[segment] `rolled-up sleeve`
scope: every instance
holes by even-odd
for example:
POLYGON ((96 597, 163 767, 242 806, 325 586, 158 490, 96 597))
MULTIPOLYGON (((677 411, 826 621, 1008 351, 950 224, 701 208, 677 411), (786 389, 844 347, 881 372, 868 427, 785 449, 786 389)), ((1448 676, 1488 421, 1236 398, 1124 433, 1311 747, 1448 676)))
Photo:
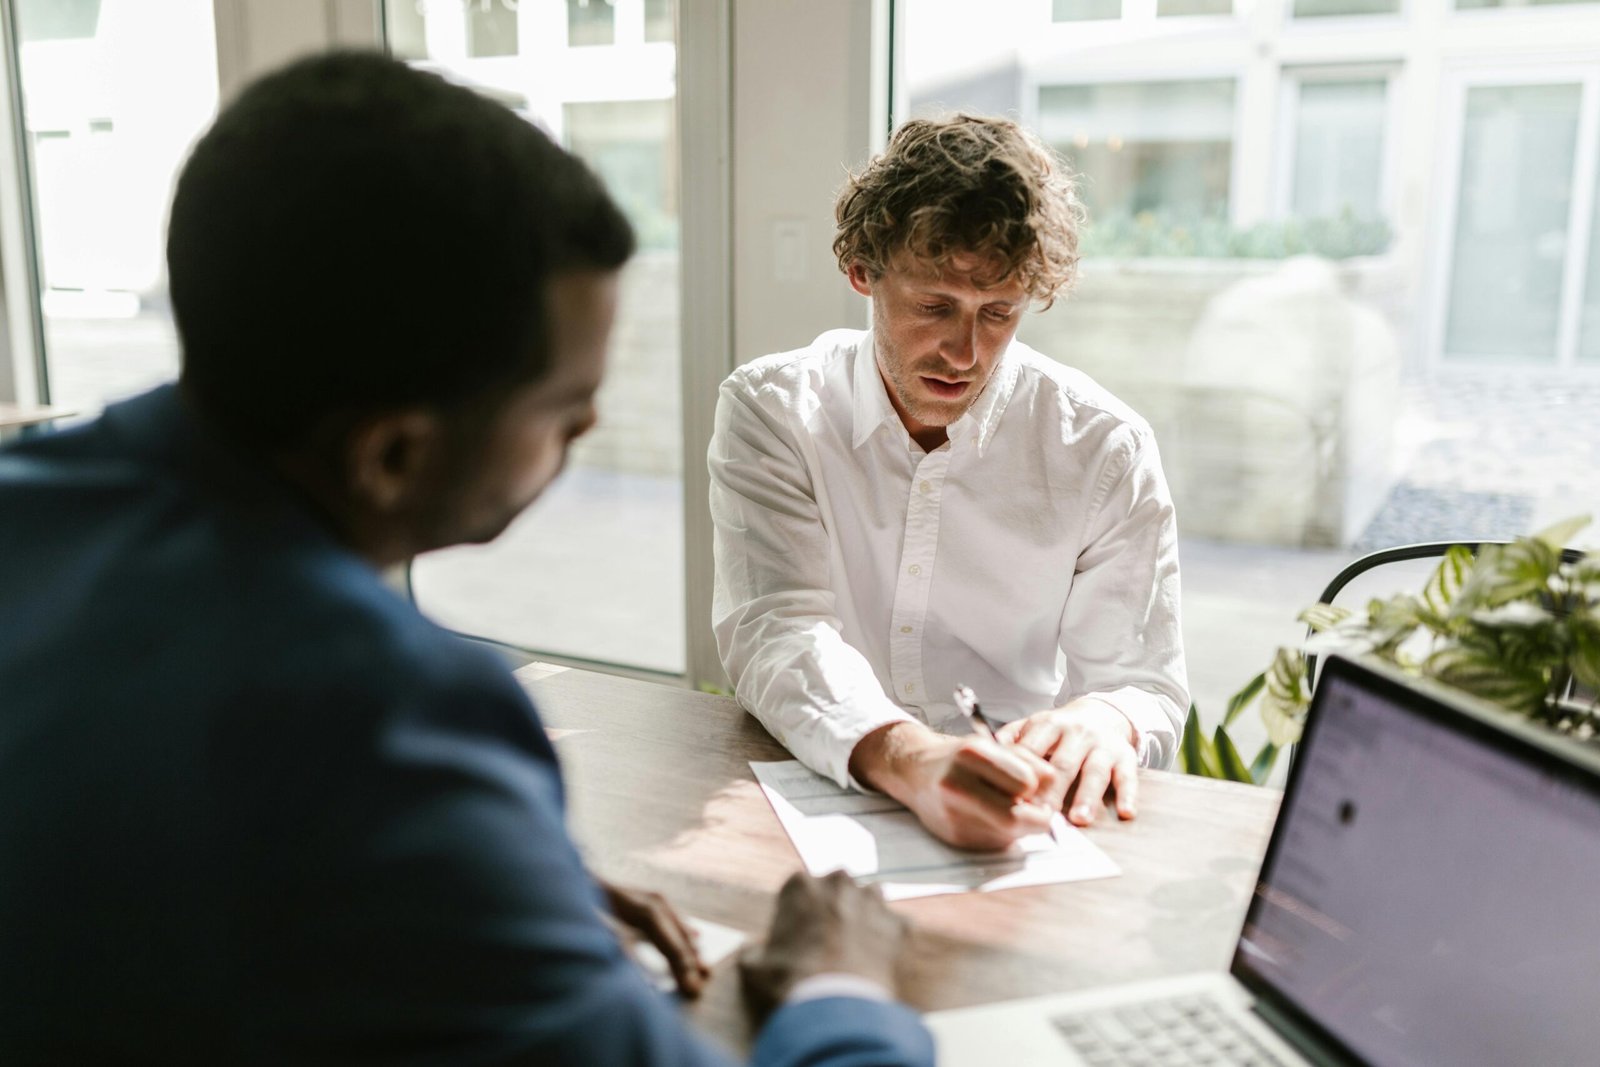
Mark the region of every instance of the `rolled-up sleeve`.
POLYGON ((1178 544, 1174 510, 1153 436, 1125 425, 1108 453, 1088 520, 1088 528, 1063 616, 1061 646, 1067 665, 1067 699, 1090 696, 1110 704, 1128 718, 1137 733, 1141 765, 1163 769, 1175 760, 1189 701, 1181 632, 1178 544))
POLYGON ((715 561, 713 627, 721 659, 738 699, 798 760, 842 786, 853 785, 848 772, 849 755, 863 736, 888 723, 912 720, 910 715, 886 696, 867 658, 844 640, 829 577, 831 555, 827 531, 803 454, 804 444, 782 413, 764 408, 754 386, 736 375, 722 386, 708 458, 715 561))

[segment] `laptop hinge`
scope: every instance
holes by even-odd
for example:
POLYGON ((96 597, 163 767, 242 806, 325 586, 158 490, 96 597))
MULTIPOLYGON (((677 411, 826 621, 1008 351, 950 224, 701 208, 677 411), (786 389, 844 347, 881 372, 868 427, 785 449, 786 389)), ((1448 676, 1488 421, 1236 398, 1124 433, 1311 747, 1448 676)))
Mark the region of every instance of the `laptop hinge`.
POLYGON ((1359 1066, 1359 1062, 1339 1054, 1328 1047, 1328 1043, 1297 1022, 1287 1013, 1277 1008, 1268 1001, 1255 997, 1251 1006, 1252 1010, 1279 1036, 1289 1044, 1307 1060, 1318 1067, 1342 1067, 1359 1066))

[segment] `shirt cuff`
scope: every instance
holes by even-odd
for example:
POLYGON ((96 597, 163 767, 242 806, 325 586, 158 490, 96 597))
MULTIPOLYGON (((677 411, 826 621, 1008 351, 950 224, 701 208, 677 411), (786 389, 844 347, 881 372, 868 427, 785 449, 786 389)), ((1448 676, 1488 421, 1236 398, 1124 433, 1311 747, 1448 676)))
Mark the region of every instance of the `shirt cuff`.
POLYGON ((784 1000, 784 1004, 795 1004, 810 1000, 834 997, 847 997, 887 1003, 893 1000, 888 990, 878 982, 859 975, 842 972, 825 972, 804 978, 793 986, 784 1000))
POLYGON ((1124 691, 1086 694, 1080 699, 1092 699, 1114 709, 1127 720, 1133 732, 1132 744, 1140 767, 1150 767, 1165 748, 1161 740, 1172 732, 1172 724, 1167 715, 1154 705, 1148 694, 1136 690, 1137 697, 1132 699, 1124 698, 1124 691))

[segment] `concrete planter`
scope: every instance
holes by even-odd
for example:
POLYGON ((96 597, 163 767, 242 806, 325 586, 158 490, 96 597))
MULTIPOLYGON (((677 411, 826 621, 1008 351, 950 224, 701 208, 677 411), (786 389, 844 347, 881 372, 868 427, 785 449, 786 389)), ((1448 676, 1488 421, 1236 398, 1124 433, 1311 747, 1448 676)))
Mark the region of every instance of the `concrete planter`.
POLYGON ((1395 339, 1406 303, 1394 264, 1383 258, 1330 262, 1310 257, 1287 260, 1106 260, 1087 262, 1078 289, 1069 299, 1029 320, 1021 334, 1028 344, 1089 374, 1149 419, 1156 431, 1184 533, 1217 539, 1303 546, 1337 546, 1354 540, 1379 507, 1393 482, 1389 453, 1398 396, 1399 359, 1395 339))

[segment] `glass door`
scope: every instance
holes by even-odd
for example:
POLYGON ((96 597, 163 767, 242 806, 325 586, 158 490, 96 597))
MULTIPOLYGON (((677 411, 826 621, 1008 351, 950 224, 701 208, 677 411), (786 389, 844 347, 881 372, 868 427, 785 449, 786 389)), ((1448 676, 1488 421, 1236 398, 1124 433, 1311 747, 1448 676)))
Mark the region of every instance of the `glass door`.
POLYGON ((1447 360, 1556 364, 1566 246, 1571 237, 1570 220, 1582 84, 1571 83, 1473 86, 1465 92, 1457 206, 1454 222, 1444 349, 1447 360))
POLYGON ((1546 71, 1477 76, 1457 86, 1459 133, 1450 157, 1455 187, 1442 256, 1445 282, 1436 350, 1447 366, 1474 365, 1570 367, 1600 358, 1600 287, 1595 278, 1596 141, 1600 139, 1600 80, 1592 70, 1546 71))
POLYGON ((445 626, 540 654, 679 676, 685 671, 684 546, 681 391, 676 19, 672 4, 658 0, 385 0, 386 35, 393 54, 462 79, 503 100, 591 163, 634 223, 641 250, 626 270, 608 377, 599 399, 600 425, 576 444, 567 471, 534 508, 492 545, 452 548, 417 560, 412 582, 419 607, 445 626))

